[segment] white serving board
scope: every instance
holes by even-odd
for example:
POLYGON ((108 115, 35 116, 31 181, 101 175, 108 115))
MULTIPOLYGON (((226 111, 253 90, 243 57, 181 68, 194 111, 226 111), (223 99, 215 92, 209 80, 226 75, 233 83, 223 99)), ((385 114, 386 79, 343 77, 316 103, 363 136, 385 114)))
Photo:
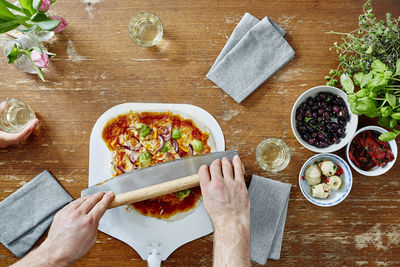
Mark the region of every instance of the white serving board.
MULTIPOLYGON (((166 221, 144 216, 134 210, 127 211, 125 206, 108 210, 100 221, 99 230, 116 238, 131 246, 145 260, 151 255, 151 257, 157 257, 161 260, 165 260, 172 252, 182 245, 212 232, 213 230, 212 224, 202 202, 198 201, 199 205, 185 217, 176 221, 166 221)), ((90 140, 89 171, 89 179, 88 186, 94 185, 112 177, 113 172, 111 163, 112 157, 112 153, 107 147, 102 138, 102 131, 107 122, 121 114, 125 114, 131 110, 138 112, 150 111, 151 112, 164 112, 171 111, 172 113, 181 115, 184 119, 192 119, 201 130, 209 133, 215 144, 210 144, 212 148, 213 152, 225 150, 225 143, 223 133, 220 126, 213 116, 203 109, 196 106, 185 104, 131 103, 125 103, 113 107, 101 115, 96 122, 92 130, 90 140)))

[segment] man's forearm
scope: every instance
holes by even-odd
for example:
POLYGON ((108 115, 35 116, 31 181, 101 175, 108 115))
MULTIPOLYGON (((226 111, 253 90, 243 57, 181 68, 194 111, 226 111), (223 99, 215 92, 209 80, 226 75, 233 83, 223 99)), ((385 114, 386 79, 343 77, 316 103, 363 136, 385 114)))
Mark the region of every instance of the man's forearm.
POLYGON ((57 255, 56 251, 51 251, 43 242, 42 245, 37 248, 29 253, 23 258, 19 261, 12 265, 10 266, 15 267, 23 267, 27 266, 34 267, 50 267, 55 266, 59 267, 70 266, 67 262, 63 260, 57 255))
POLYGON ((250 266, 250 228, 248 222, 240 223, 240 222, 235 224, 229 223, 231 225, 225 225, 221 227, 216 227, 214 235, 214 267, 229 266, 242 267, 246 266, 250 266))

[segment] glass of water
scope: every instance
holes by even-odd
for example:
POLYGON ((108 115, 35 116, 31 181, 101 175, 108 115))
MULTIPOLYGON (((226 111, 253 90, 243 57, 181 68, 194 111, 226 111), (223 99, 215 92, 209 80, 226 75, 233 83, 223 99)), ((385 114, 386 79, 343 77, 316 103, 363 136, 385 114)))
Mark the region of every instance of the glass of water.
POLYGON ((273 172, 277 172, 283 170, 289 164, 290 160, 290 152, 289 148, 286 143, 282 140, 277 138, 267 138, 260 143, 257 147, 256 152, 256 159, 258 163, 261 168, 267 171, 273 172))
POLYGON ((138 46, 145 47, 150 47, 156 45, 161 39, 163 35, 163 26, 160 18, 156 15, 150 12, 141 12, 133 16, 129 24, 129 31, 131 38, 138 46))
POLYGON ((14 98, 6 98, 0 102, 0 130, 10 133, 17 133, 24 129, 27 123, 32 120, 36 118, 34 111, 26 104, 21 100, 14 98))

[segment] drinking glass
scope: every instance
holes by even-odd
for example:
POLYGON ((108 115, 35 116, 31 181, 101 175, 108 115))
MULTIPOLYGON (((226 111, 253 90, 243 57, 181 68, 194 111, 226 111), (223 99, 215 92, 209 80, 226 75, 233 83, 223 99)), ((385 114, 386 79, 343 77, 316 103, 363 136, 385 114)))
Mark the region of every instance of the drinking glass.
POLYGON ((277 138, 267 138, 260 143, 257 147, 256 152, 256 159, 258 163, 261 168, 267 171, 273 172, 277 172, 283 170, 289 164, 290 160, 290 152, 289 148, 286 143, 282 140, 277 138))
POLYGON ((0 102, 0 130, 10 133, 17 133, 24 129, 27 123, 32 120, 36 118, 34 111, 26 104, 21 100, 14 98, 6 98, 0 102))
POLYGON ((132 17, 128 27, 131 38, 138 46, 145 47, 150 47, 156 45, 161 39, 163 35, 163 26, 160 18, 156 15, 150 12, 141 12, 132 17))

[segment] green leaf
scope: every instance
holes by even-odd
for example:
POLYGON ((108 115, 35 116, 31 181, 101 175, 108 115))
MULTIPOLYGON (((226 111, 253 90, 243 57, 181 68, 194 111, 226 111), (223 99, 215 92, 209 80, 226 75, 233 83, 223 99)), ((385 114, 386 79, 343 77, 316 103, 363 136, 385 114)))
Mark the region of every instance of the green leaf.
POLYGON ((0 19, 2 19, 8 21, 12 20, 16 20, 16 16, 12 13, 11 12, 8 8, 3 5, 0 4, 0 19))
POLYGON ((368 81, 367 86, 368 89, 375 92, 379 91, 383 89, 387 86, 388 82, 388 79, 387 79, 381 75, 376 75, 374 78, 368 81))
POLYGON ((368 116, 377 113, 376 105, 376 101, 368 97, 364 97, 359 99, 358 100, 355 104, 355 108, 359 113, 367 115, 368 116))
POLYGON ((397 120, 395 119, 391 119, 389 125, 390 128, 395 128, 397 124, 397 120))
POLYGON ((391 116, 393 119, 400 120, 400 112, 395 113, 391 114, 391 116))
POLYGON ((370 73, 369 73, 365 75, 364 74, 360 85, 361 88, 364 88, 373 77, 373 75, 371 71, 370 73))
POLYGON ((389 141, 393 140, 400 134, 392 132, 387 132, 385 133, 384 133, 379 136, 379 140, 382 141, 386 142, 389 141))
POLYGON ((19 2, 24 11, 24 12, 27 16, 31 16, 36 13, 36 11, 33 7, 32 2, 34 0, 19 0, 19 2))
POLYGON ((42 69, 37 66, 32 62, 32 63, 34 67, 37 72, 38 76, 40 77, 43 82, 45 82, 45 81, 42 69))
POLYGON ((386 92, 386 99, 391 107, 394 107, 392 108, 396 107, 397 101, 396 96, 388 92, 386 92))
POLYGON ((383 73, 388 70, 388 67, 378 59, 376 59, 376 61, 375 59, 371 65, 372 69, 378 73, 383 73))
POLYGON ((371 46, 369 46, 367 50, 364 52, 367 54, 372 54, 373 50, 373 47, 371 46))
POLYGON ((363 72, 359 72, 357 73, 353 76, 353 80, 356 85, 359 86, 361 85, 362 80, 364 76, 364 73, 363 72))
POLYGON ((394 75, 395 76, 396 76, 400 75, 400 58, 398 58, 396 64, 396 71, 394 75))
POLYGON ((390 128, 390 123, 391 119, 388 117, 384 118, 386 117, 380 117, 378 121, 378 124, 381 126, 390 128))
POLYGON ((10 21, 5 23, 0 23, 0 34, 5 33, 12 30, 16 28, 20 25, 18 22, 14 21, 10 21))
POLYGON ((6 0, 0 0, 0 6, 1 4, 10 9, 12 9, 21 13, 23 13, 23 10, 20 8, 12 4, 6 0))
POLYGON ((383 118, 389 117, 393 112, 393 110, 391 106, 383 106, 385 107, 381 107, 380 110, 381 113, 383 118))
POLYGON ((362 98, 367 96, 369 95, 369 91, 366 89, 362 89, 360 90, 355 94, 358 98, 362 98))
POLYGON ((12 63, 18 58, 19 52, 17 44, 15 44, 11 50, 6 56, 7 56, 8 62, 10 64, 12 63))
POLYGON ((41 29, 48 31, 51 31, 55 29, 61 23, 59 22, 61 21, 48 18, 48 19, 37 23, 41 29))
POLYGON ((343 88, 347 94, 353 93, 354 91, 354 85, 352 80, 350 76, 346 73, 340 76, 340 81, 343 88))
POLYGON ((35 10, 38 10, 40 6, 41 2, 41 0, 33 0, 32 5, 35 10))

